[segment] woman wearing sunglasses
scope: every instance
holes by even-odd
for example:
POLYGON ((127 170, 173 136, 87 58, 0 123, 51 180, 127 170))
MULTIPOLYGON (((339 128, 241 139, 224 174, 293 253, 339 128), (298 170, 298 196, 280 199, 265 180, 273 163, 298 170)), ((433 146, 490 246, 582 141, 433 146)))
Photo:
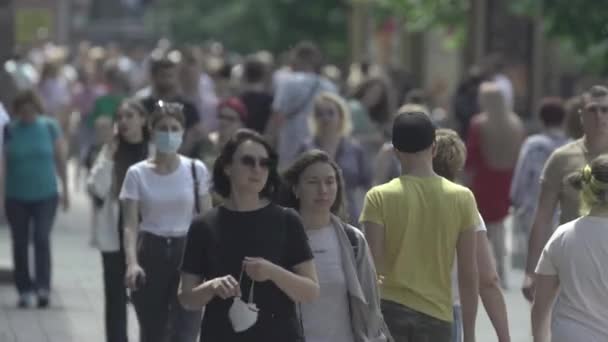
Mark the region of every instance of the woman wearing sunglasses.
POLYGON ((256 132, 244 129, 238 131, 225 145, 214 166, 213 175, 214 190, 223 197, 223 204, 194 221, 190 229, 182 269, 180 299, 185 306, 194 309, 206 308, 201 330, 201 340, 207 342, 240 341, 274 341, 289 342, 302 341, 300 322, 296 313, 296 303, 313 301, 318 295, 319 290, 313 258, 302 223, 295 212, 276 205, 273 201, 279 182, 276 163, 277 155, 265 140, 256 132))
POLYGON ((302 155, 284 174, 285 190, 283 201, 285 205, 298 210, 304 224, 314 256, 320 284, 320 298, 310 304, 301 304, 300 309, 306 342, 321 342, 325 341, 340 342, 387 341, 391 339, 380 309, 380 300, 376 284, 377 280, 375 267, 366 241, 362 233, 356 228, 348 224, 342 219, 344 208, 344 188, 341 170, 328 154, 319 150, 311 150, 302 155))
POLYGON ((195 211, 206 211, 210 206, 210 198, 208 190, 208 172, 203 163, 181 156, 177 152, 181 145, 184 132, 184 117, 181 105, 159 101, 152 115, 151 122, 152 140, 156 151, 154 157, 131 166, 127 172, 119 197, 122 202, 125 226, 126 282, 132 294, 132 298, 139 321, 142 342, 196 341, 202 310, 186 311, 177 302, 177 290, 179 282, 179 268, 186 242, 186 236, 195 211))
POLYGON ((372 171, 364 151, 360 144, 349 137, 352 129, 351 114, 347 104, 337 95, 330 93, 322 93, 315 99, 314 110, 314 116, 312 124, 313 139, 301 148, 301 152, 313 149, 319 149, 325 151, 340 167, 344 175, 345 187, 345 199, 347 207, 348 220, 353 222, 357 220, 361 210, 364 193, 370 188, 372 181, 372 171))

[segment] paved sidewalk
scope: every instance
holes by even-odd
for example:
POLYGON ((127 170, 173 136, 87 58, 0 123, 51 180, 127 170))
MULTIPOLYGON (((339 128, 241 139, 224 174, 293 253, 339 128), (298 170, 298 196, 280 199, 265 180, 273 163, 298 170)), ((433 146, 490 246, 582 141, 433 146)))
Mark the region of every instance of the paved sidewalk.
MULTIPOLYGON (((29 309, 25 310, 16 309, 16 296, 14 288, 6 284, 0 286, 0 342, 105 342, 103 308, 103 291, 101 267, 101 258, 98 252, 88 246, 89 232, 89 210, 87 200, 83 193, 75 193, 72 197, 72 209, 67 213, 60 213, 53 234, 53 283, 54 289, 50 310, 29 309)), ((522 272, 512 272, 510 278, 511 290, 506 292, 512 338, 513 342, 530 342, 529 306, 523 299, 518 289, 522 279, 522 272)), ((477 335, 480 342, 497 341, 480 301, 477 335)), ((10 238, 6 227, 0 227, 0 260, 10 262, 10 238)), ((137 324, 131 309, 129 320, 131 341, 137 341, 137 324)))
MULTIPOLYGON (((103 303, 103 289, 101 267, 101 258, 99 252, 88 245, 89 233, 89 212, 87 200, 82 193, 77 193, 72 196, 72 209, 67 213, 60 212, 52 235, 53 250, 53 289, 51 306, 48 310, 30 309, 16 309, 16 290, 7 284, 0 285, 0 342, 105 342, 103 303)), ((11 261, 10 237, 7 227, 0 227, 0 260, 11 261)), ((136 322, 132 311, 129 323, 131 340, 136 341, 137 331, 136 322)))

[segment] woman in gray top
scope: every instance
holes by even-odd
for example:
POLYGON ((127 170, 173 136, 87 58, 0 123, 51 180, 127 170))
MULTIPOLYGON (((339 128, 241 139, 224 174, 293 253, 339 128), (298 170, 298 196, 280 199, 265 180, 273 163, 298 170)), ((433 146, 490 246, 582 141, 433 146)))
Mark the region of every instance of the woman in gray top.
POLYGON ((325 92, 318 95, 316 99, 311 123, 313 135, 313 139, 302 146, 300 152, 315 149, 323 150, 337 163, 342 170, 345 182, 348 222, 356 222, 361 211, 364 194, 371 187, 372 179, 372 172, 364 150, 358 142, 349 137, 352 129, 351 114, 347 105, 343 99, 334 94, 325 92))
POLYGON ((362 233, 342 219, 343 209, 344 189, 341 170, 328 154, 319 150, 312 150, 303 154, 284 174, 285 188, 282 198, 284 205, 298 210, 308 236, 310 245, 313 252, 320 286, 320 297, 312 303, 301 304, 300 313, 306 342, 343 342, 392 341, 381 312, 375 267, 366 241, 362 233))

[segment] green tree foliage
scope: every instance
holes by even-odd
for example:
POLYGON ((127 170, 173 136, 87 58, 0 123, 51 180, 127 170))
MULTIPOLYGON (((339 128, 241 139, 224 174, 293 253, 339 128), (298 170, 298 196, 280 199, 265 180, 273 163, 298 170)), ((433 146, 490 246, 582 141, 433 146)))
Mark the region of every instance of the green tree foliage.
POLYGON ((265 49, 278 53, 286 50, 299 40, 306 39, 317 42, 332 61, 340 61, 348 56, 348 18, 349 2, 337 0, 328 1, 324 0, 208 0, 159 0, 153 10, 153 18, 163 17, 172 37, 178 42, 194 43, 209 40, 219 40, 230 49, 245 53, 265 49))
MULTIPOLYGON (((604 1, 592 0, 508 0, 513 13, 520 15, 536 17, 540 12, 545 31, 548 37, 560 40, 565 46, 572 47, 581 55, 581 66, 591 71, 599 71, 608 72, 608 19, 608 7, 604 1)), ((472 0, 377 0, 380 5, 379 15, 400 15, 404 17, 410 30, 423 30, 433 27, 439 27, 446 28, 453 32, 458 39, 464 39, 469 10, 472 0)))
POLYGON ((579 55, 578 62, 579 66, 591 72, 600 72, 608 75, 608 27, 608 7, 605 2, 594 0, 517 0, 512 3, 513 10, 517 13, 525 15, 534 15, 540 11, 542 14, 544 29, 548 36, 559 39, 565 49, 572 50, 579 55))

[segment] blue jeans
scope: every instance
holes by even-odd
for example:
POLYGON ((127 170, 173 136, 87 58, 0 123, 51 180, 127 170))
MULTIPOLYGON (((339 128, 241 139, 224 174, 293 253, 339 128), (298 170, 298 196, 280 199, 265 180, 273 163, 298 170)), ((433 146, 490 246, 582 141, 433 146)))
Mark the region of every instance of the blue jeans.
POLYGON ((454 306, 453 309, 453 315, 454 319, 452 327, 453 328, 452 333, 452 342, 462 342, 463 337, 462 314, 462 310, 460 306, 454 306))
POLYGON ((6 198, 6 215, 11 230, 15 281, 17 289, 20 294, 30 293, 35 291, 48 293, 51 288, 51 257, 50 234, 56 215, 58 196, 47 199, 36 201, 23 201, 6 198), (35 280, 32 280, 29 264, 29 246, 32 236, 33 240, 35 263, 35 280))

